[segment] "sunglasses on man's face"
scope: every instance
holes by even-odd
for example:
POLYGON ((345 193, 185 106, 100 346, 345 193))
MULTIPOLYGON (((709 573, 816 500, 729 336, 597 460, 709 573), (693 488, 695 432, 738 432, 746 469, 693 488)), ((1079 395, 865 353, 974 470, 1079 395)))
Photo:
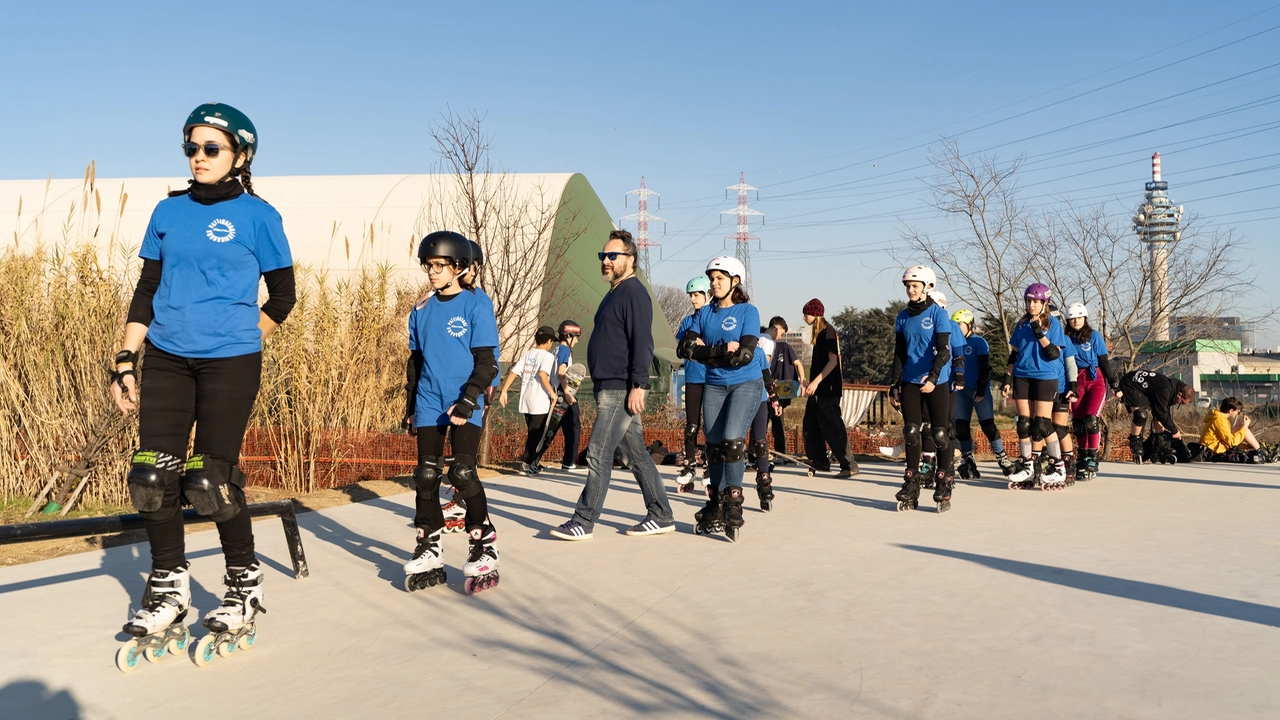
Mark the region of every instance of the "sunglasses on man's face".
POLYGON ((599 252, 598 257, 601 262, 605 261, 607 259, 612 262, 617 260, 621 256, 629 257, 633 254, 626 252, 615 251, 611 252, 599 252))
POLYGON ((195 157, 198 152, 202 151, 207 158, 216 158, 222 150, 232 150, 231 146, 212 142, 207 142, 202 144, 198 144, 194 142, 184 142, 182 146, 184 154, 187 158, 195 157))

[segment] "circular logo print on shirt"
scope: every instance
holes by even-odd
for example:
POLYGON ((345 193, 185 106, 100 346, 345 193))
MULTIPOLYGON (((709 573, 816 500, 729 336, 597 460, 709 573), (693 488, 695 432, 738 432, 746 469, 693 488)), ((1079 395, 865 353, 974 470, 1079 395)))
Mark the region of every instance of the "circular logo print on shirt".
POLYGON ((930 330, 934 328, 934 323, 932 319, 927 317, 922 320, 921 327, 925 330, 930 330))
POLYGON ((1091 352, 1091 342, 1086 342, 1080 345, 1081 351, 1087 352, 1091 352))
POLYGON ((738 323, 736 317, 732 316, 726 316, 722 321, 721 326, 724 331, 731 331, 735 329, 738 323))
POLYGON ((214 242, 223 243, 234 239, 236 232, 234 225, 228 220, 220 218, 211 222, 206 231, 207 237, 214 242))
POLYGON ((964 349, 964 354, 967 355, 971 355, 973 351, 972 347, 967 345, 964 349))
POLYGON ((446 329, 449 335, 456 338, 459 338, 465 335, 468 329, 468 324, 465 318, 456 315, 447 322, 446 329))

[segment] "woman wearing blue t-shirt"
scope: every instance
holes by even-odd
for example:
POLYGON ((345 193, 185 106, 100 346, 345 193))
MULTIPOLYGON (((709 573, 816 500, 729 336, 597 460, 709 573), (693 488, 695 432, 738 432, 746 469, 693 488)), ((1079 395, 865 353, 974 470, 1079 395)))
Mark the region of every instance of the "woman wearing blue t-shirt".
POLYGON ((408 320, 410 357, 408 366, 407 409, 411 432, 417 436, 418 463, 415 469, 417 545, 410 560, 404 566, 408 592, 445 583, 441 535, 446 525, 439 499, 439 488, 444 476, 445 439, 449 440, 454 460, 446 473, 456 499, 465 506, 465 523, 471 545, 468 561, 463 567, 465 591, 470 594, 498 585, 498 555, 495 548, 496 534, 488 515, 486 494, 477 473, 477 458, 487 391, 498 371, 496 356, 498 333, 493 307, 487 296, 463 286, 473 262, 472 242, 456 232, 440 231, 427 235, 419 245, 418 257, 435 293, 412 309, 408 320))
POLYGON ((913 266, 903 273, 902 280, 908 299, 907 307, 898 314, 895 325, 895 347, 892 371, 891 392, 894 403, 900 407, 903 418, 903 437, 906 454, 906 467, 903 486, 896 496, 899 511, 917 507, 920 488, 919 472, 923 446, 921 427, 926 413, 935 420, 931 427, 931 436, 937 450, 937 467, 934 496, 939 512, 948 510, 955 480, 952 469, 953 451, 949 441, 950 389, 954 361, 958 388, 962 388, 964 353, 953 359, 951 340, 952 322, 943 308, 936 304, 929 293, 938 282, 934 270, 924 266, 913 266))
POLYGON ((1003 396, 1014 398, 1017 413, 1016 428, 1019 441, 1019 457, 1009 478, 1009 489, 1024 489, 1034 487, 1038 478, 1046 490, 1061 487, 1065 482, 1065 472, 1060 456, 1060 450, 1052 419, 1053 405, 1058 396, 1059 378, 1062 368, 1062 348, 1067 342, 1060 322, 1049 314, 1050 288, 1042 283, 1033 283, 1024 291, 1026 313, 1015 326, 1011 334, 1008 367, 1002 386, 1003 396), (1042 477, 1037 478, 1038 452, 1035 445, 1046 445, 1051 460, 1042 477))
POLYGON ((747 432, 761 400, 765 384, 754 357, 758 341, 759 315, 742 285, 746 274, 744 265, 734 257, 722 256, 709 261, 706 271, 710 284, 710 301, 697 312, 679 345, 678 352, 682 358, 695 360, 707 366, 703 402, 710 488, 707 504, 695 515, 697 535, 718 532, 722 527, 731 541, 742 525, 742 487, 745 470, 747 432))
POLYGON ((1083 303, 1074 303, 1068 307, 1066 336, 1076 349, 1077 381, 1077 398, 1072 407, 1073 429, 1079 454, 1079 463, 1076 473, 1076 480, 1090 480, 1097 476, 1101 426, 1098 416, 1105 401, 1108 386, 1114 389, 1118 384, 1117 374, 1110 362, 1106 341, 1102 334, 1091 327, 1088 321, 1089 310, 1083 303))
MULTIPOLYGON (((693 493, 696 476, 697 452, 697 441, 702 421, 702 402, 706 373, 706 365, 691 359, 686 359, 684 365, 684 401, 686 416, 684 439, 683 463, 676 479, 678 493, 693 493)), ((689 281, 686 285, 686 292, 694 311, 683 320, 675 335, 677 342, 682 341, 699 310, 707 304, 711 287, 708 277, 704 274, 689 281)))
POLYGON ((185 555, 182 498, 216 523, 226 562, 226 593, 221 605, 208 613, 202 623, 213 632, 197 647, 197 663, 206 664, 221 647, 252 642, 263 597, 263 574, 255 554, 251 520, 244 507, 244 478, 237 464, 248 420, 260 385, 263 341, 285 320, 296 300, 291 254, 279 213, 252 191, 250 167, 258 145, 257 129, 243 113, 227 105, 209 102, 194 109, 183 126, 183 147, 193 178, 188 188, 170 193, 154 210, 139 252, 144 264, 128 311, 122 349, 116 356, 110 392, 122 413, 139 409, 139 445, 127 477, 132 502, 145 520, 153 566, 141 608, 123 630, 139 639, 126 644, 117 659, 124 671, 134 668, 142 649, 184 646, 189 633, 181 625, 190 604, 190 579, 185 555), (258 308, 259 278, 266 280, 269 300, 258 308), (138 376, 145 380, 146 392, 139 395, 138 376))

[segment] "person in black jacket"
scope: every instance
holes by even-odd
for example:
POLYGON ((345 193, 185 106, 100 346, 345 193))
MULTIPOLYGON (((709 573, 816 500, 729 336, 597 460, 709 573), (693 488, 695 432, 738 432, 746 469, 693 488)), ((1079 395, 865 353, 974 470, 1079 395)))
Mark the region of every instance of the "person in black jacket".
POLYGON ((1143 447, 1142 434, 1148 419, 1153 419, 1152 438, 1159 438, 1167 434, 1170 440, 1181 441, 1181 433, 1172 416, 1172 406, 1192 403, 1196 395, 1195 390, 1181 381, 1152 371, 1135 370, 1126 374, 1121 378, 1117 395, 1124 403, 1127 411, 1132 413, 1132 423, 1129 441, 1134 463, 1141 464, 1145 459, 1159 461, 1167 459, 1161 450, 1164 444, 1163 438, 1154 443, 1152 455, 1161 455, 1161 458, 1147 457, 1143 447))
POLYGON ((802 393, 807 399, 802 427, 802 435, 806 455, 815 469, 825 472, 831 470, 827 452, 827 445, 841 467, 835 478, 841 479, 850 478, 858 474, 859 470, 849 450, 848 437, 840 407, 843 390, 843 384, 838 335, 833 327, 825 321, 825 309, 820 299, 812 298, 803 308, 804 321, 812 327, 812 354, 809 383, 802 387, 802 393))
POLYGON ((647 289, 635 274, 637 248, 628 231, 613 231, 599 256, 603 278, 611 287, 599 305, 588 345, 588 369, 592 379, 597 411, 587 451, 588 476, 572 518, 549 532, 553 537, 571 541, 591 539, 594 525, 601 514, 611 475, 615 450, 621 449, 640 487, 647 511, 645 520, 626 531, 628 535, 648 535, 674 532, 675 525, 666 492, 652 458, 645 446, 641 421, 653 358, 652 301, 647 289))

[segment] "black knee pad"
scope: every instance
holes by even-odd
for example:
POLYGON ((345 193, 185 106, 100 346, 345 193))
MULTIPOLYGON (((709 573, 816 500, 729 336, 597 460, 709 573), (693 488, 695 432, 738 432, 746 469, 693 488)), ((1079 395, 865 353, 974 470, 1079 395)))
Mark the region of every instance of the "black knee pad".
POLYGON ((1017 437, 1021 439, 1026 439, 1031 437, 1032 431, 1032 422, 1031 418, 1019 415, 1016 419, 1016 429, 1017 437))
POLYGON ((954 420, 954 429, 956 439, 962 442, 966 442, 970 441, 972 437, 971 432, 971 425, 969 420, 954 420))
POLYGON ((720 444, 708 443, 705 448, 707 465, 723 464, 725 460, 722 446, 720 444))
POLYGON ((184 464, 182 459, 159 451, 139 450, 133 454, 127 480, 132 504, 140 513, 155 513, 161 510, 166 489, 177 484, 184 464))
POLYGON ((752 451, 757 459, 761 458, 768 459, 769 455, 769 451, 768 440, 760 439, 752 443, 752 451))
POLYGON ((1085 418, 1084 425, 1085 431, 1090 434, 1101 432, 1101 424, 1097 416, 1089 416, 1085 418))
POLYGON ((1074 435, 1082 436, 1088 433, 1087 426, 1087 422, 1085 418, 1074 418, 1072 422, 1072 431, 1074 435))
POLYGON ((903 435, 904 445, 912 447, 921 445, 922 441, 920 426, 915 424, 905 424, 903 428, 903 435))
POLYGON ((1030 438, 1035 442, 1041 442, 1049 438, 1054 433, 1054 426, 1050 418, 1042 417, 1037 417, 1032 420, 1030 438))
POLYGON ((443 458, 436 456, 428 456, 420 459, 414 471, 413 476, 418 498, 423 500, 439 498, 439 489, 442 479, 441 469, 443 465, 443 458))
POLYGON ((979 420, 980 428, 989 441, 999 437, 999 432, 994 420, 994 419, 979 420))
POLYGON ((235 517, 245 506, 243 491, 245 477, 238 467, 227 461, 207 455, 194 455, 187 461, 182 479, 182 492, 186 499, 199 514, 219 523, 227 521, 235 517))
POLYGON ((476 465, 474 458, 464 459, 464 456, 457 456, 449 469, 448 474, 449 481, 455 489, 455 497, 459 497, 465 500, 473 497, 480 493, 483 488, 478 476, 476 465))
POLYGON ((727 463, 743 462, 746 458, 746 443, 744 438, 735 438, 733 439, 727 439, 722 443, 723 461, 727 463))
POLYGON ((1071 428, 1066 425, 1055 424, 1053 424, 1053 429, 1060 441, 1062 440, 1071 434, 1071 428))
POLYGON ((1138 408, 1133 411, 1132 420, 1133 424, 1139 426, 1145 426, 1150 418, 1149 411, 1145 408, 1138 408))
POLYGON ((935 425, 931 427, 931 436, 936 447, 940 452, 949 445, 949 433, 946 427, 939 425, 935 425))

